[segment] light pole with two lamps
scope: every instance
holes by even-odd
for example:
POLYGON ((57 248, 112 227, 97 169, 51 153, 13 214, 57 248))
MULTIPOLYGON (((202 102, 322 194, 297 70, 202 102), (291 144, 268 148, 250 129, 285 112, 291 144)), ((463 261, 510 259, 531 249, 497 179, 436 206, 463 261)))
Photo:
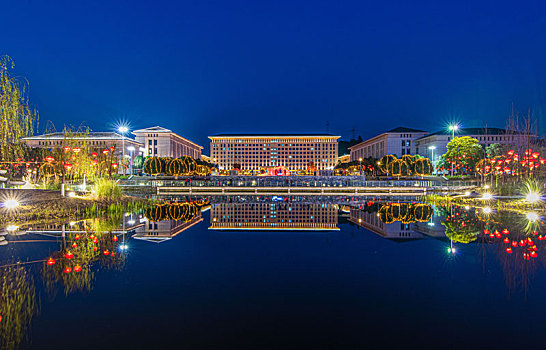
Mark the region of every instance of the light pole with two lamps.
POLYGON ((124 145, 125 135, 128 131, 128 127, 124 126, 120 126, 118 129, 118 130, 122 135, 122 160, 121 164, 123 171, 123 175, 125 175, 125 168, 124 163, 125 159, 125 149, 124 145))
POLYGON ((433 146, 429 146, 428 149, 431 150, 432 154, 432 155, 431 159, 432 157, 433 170, 433 174, 437 173, 436 172, 436 170, 434 158, 434 152, 436 148, 436 146, 432 145, 433 146))
MULTIPOLYGON (((451 131, 452 131, 452 136, 451 141, 453 141, 454 137, 455 131, 459 129, 458 125, 456 124, 452 125, 450 125, 448 129, 451 131)), ((454 163, 452 160, 451 165, 451 175, 453 178, 454 172, 454 163)))

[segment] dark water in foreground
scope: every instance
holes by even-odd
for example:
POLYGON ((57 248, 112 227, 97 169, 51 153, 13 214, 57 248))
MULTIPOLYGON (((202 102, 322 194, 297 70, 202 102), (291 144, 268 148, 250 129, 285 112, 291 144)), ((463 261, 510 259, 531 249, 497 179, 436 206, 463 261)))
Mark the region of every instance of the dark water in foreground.
MULTIPOLYGON (((296 348, 328 349, 355 348, 503 348, 542 344, 539 336, 546 325, 546 276, 544 265, 546 253, 542 237, 543 224, 519 214, 501 213, 484 214, 483 209, 465 208, 434 208, 434 216, 426 207, 388 205, 368 202, 350 206, 324 203, 283 203, 266 201, 259 203, 214 203, 194 212, 187 208, 164 208, 141 215, 130 214, 119 220, 91 221, 66 224, 63 244, 61 223, 21 228, 25 235, 7 234, 8 245, 0 246, 0 259, 3 265, 15 260, 37 262, 24 265, 26 284, 11 289, 30 299, 40 300, 36 307, 26 304, 16 316, 4 308, 0 328, 2 344, 34 349, 175 348, 187 349, 296 348), (175 217, 181 219, 151 222, 146 216, 156 219, 175 217), (510 254, 505 251, 513 240, 517 245, 510 254), (524 253, 532 255, 535 244, 537 257, 524 258, 524 253), (55 265, 48 266, 43 260, 55 258, 55 265), (74 258, 62 257, 69 251, 73 252, 74 258)), ((3 303, 17 304, 4 295, 3 303)))

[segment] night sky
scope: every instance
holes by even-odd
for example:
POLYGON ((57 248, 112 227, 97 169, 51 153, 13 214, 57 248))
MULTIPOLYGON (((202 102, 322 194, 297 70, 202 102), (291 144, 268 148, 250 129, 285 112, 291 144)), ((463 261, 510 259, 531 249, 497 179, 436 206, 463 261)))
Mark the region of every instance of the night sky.
POLYGON ((111 130, 115 121, 129 120, 133 129, 157 125, 165 126, 208 148, 208 134, 234 132, 326 132, 329 121, 329 131, 348 139, 354 127, 357 135, 368 137, 400 125, 434 131, 455 120, 468 127, 492 126, 504 127, 512 102, 520 113, 526 114, 529 108, 538 119, 543 119, 546 102, 546 6, 543 1, 427 1, 205 1, 81 1, 1 0, 0 54, 9 54, 15 61, 17 74, 27 77, 31 85, 31 102, 39 109, 41 132, 49 119, 61 130, 64 123, 76 126, 83 122, 96 131, 111 130))

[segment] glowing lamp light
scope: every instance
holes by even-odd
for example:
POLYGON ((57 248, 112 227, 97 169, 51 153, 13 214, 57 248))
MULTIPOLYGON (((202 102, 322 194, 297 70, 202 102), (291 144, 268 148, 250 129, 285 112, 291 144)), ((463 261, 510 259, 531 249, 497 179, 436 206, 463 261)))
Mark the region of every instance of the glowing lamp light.
POLYGON ((8 231, 13 232, 17 230, 18 228, 18 226, 14 225, 9 225, 7 228, 8 231))
POLYGON ((489 207, 485 207, 484 209, 483 207, 483 212, 486 214, 490 214, 492 213, 492 209, 489 207))
POLYGON ((491 193, 487 192, 483 194, 482 199, 485 200, 491 200, 493 197, 491 193))
POLYGON ((17 200, 13 199, 9 199, 3 202, 5 203, 3 204, 4 208, 11 209, 13 209, 19 206, 19 202, 17 200))
POLYGON ((533 212, 528 212, 526 216, 529 221, 534 222, 540 219, 539 218, 539 217, 537 213, 533 212))
POLYGON ((76 193, 75 195, 75 192, 69 192, 68 195, 68 197, 75 197, 76 193))
POLYGON ((447 250, 448 253, 453 254, 456 252, 455 248, 448 247, 447 250))
POLYGON ((46 264, 49 266, 55 265, 56 261, 51 257, 47 260, 46 264))
POLYGON ((531 203, 535 203, 541 200, 542 199, 539 193, 535 192, 531 192, 526 195, 526 201, 531 203))
POLYGON ((123 244, 119 246, 119 249, 123 251, 127 250, 128 249, 128 245, 124 244, 123 244))
POLYGON ((123 134, 126 134, 124 133, 128 132, 128 127, 126 126, 120 126, 118 129, 119 132, 123 134))

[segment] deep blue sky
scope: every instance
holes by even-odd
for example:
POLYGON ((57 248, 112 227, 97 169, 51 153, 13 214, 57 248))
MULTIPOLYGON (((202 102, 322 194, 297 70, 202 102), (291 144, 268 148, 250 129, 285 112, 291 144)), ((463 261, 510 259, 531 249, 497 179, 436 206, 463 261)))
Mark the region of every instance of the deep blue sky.
POLYGON ((546 105, 546 7, 542 1, 452 1, 255 1, 91 1, 1 0, 2 31, 0 37, 0 54, 8 54, 15 60, 17 73, 28 78, 31 84, 31 101, 40 111, 42 128, 49 119, 60 129, 64 123, 77 125, 84 121, 94 130, 107 130, 113 120, 126 119, 136 128, 158 125, 164 126, 208 147, 207 135, 224 132, 325 132, 328 120, 331 132, 350 139, 353 126, 357 134, 367 137, 399 125, 435 131, 451 120, 457 120, 466 126, 504 126, 512 101, 520 112, 526 113, 529 107, 540 120, 546 105))

